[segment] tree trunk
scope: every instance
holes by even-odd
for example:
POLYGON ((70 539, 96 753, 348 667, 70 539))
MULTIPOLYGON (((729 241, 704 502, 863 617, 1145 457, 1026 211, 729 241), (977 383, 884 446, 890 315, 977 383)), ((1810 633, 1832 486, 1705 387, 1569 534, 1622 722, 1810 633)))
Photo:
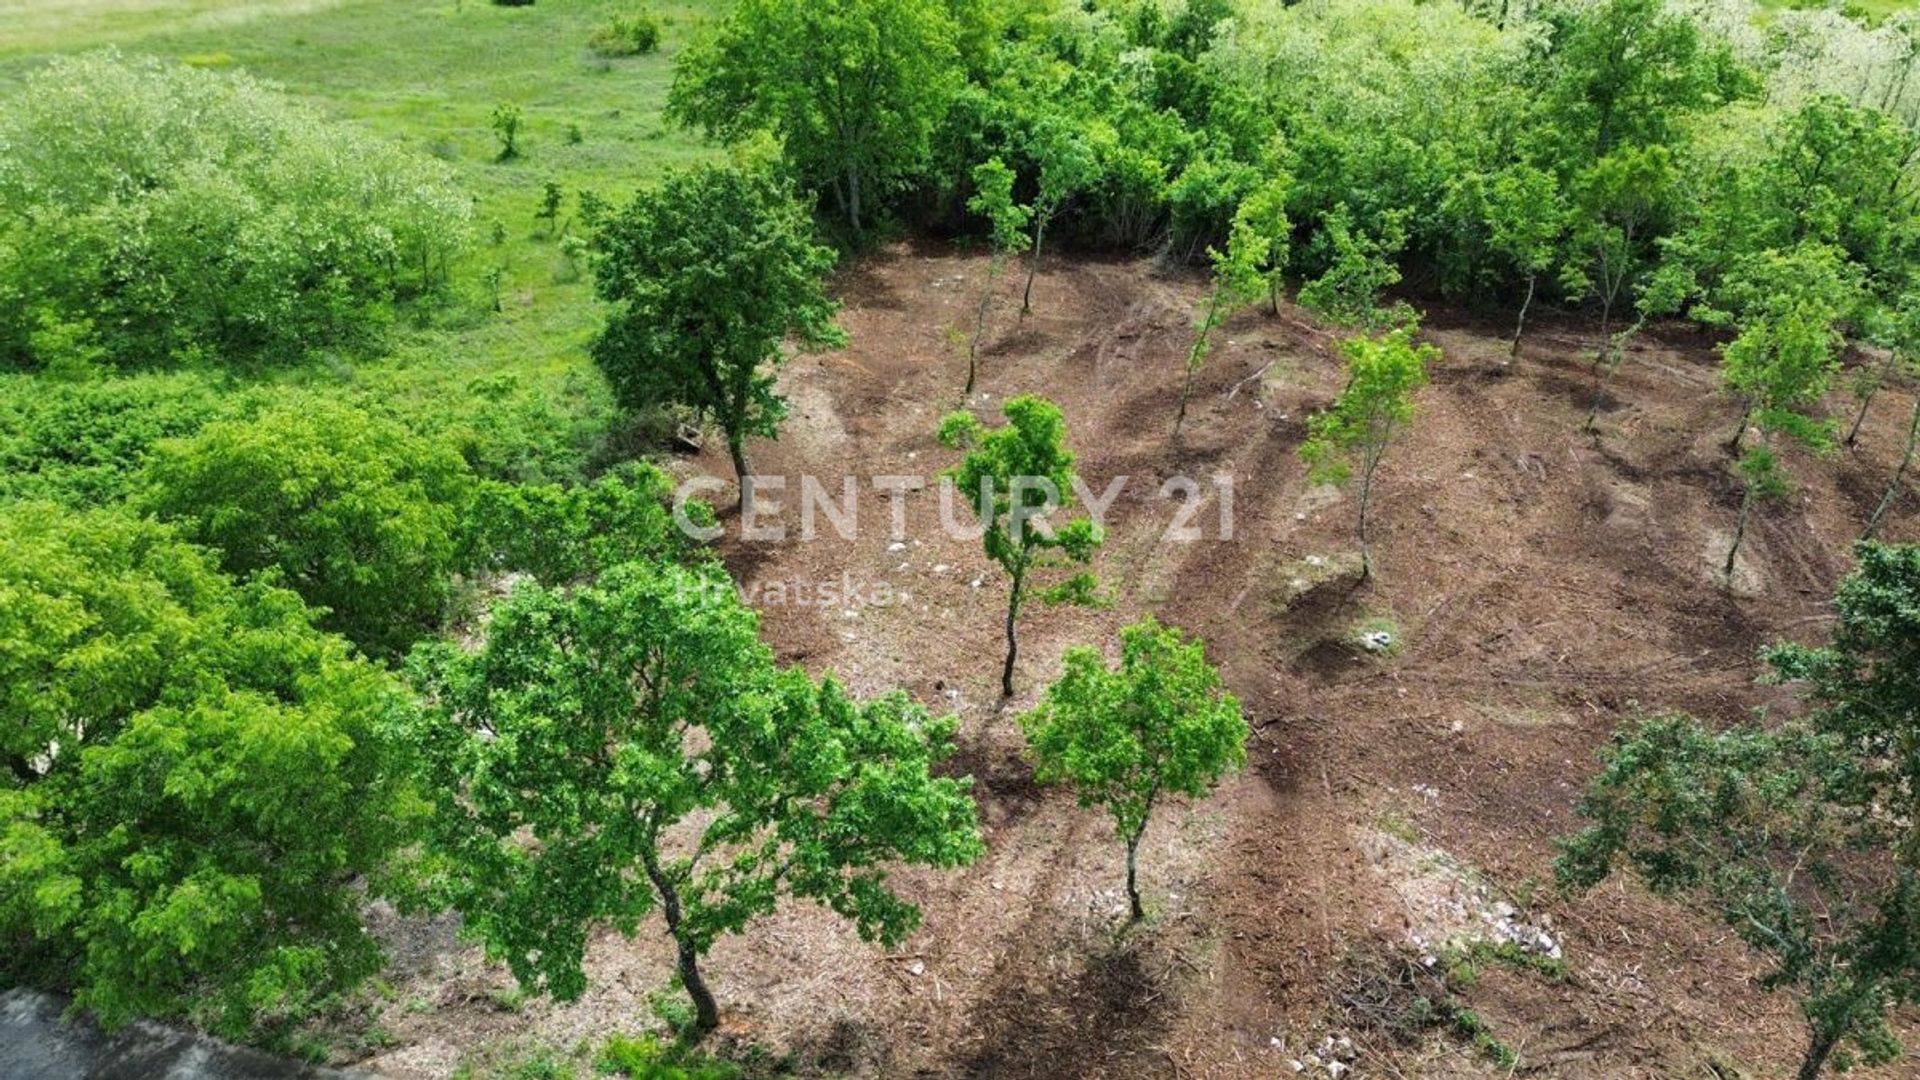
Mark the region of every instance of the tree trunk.
POLYGON ((1920 399, 1916 399, 1901 462, 1882 500, 1867 525, 1863 539, 1870 540, 1875 538, 1883 521, 1897 500, 1920 443, 1920 399))
POLYGON ((850 165, 847 170, 847 182, 849 194, 848 210, 851 226, 856 236, 860 234, 862 209, 861 201, 861 182, 857 168, 850 165))
POLYGON ((1006 651, 1002 675, 1002 688, 1003 698, 1011 698, 1014 694, 1013 678, 1015 670, 1018 646, 1016 628, 1024 576, 1024 566, 1013 574, 1009 602, 1005 624, 1006 651))
POLYGON ((698 951, 683 929, 683 915, 677 889, 661 870, 653 852, 645 851, 642 856, 643 867, 661 902, 663 918, 676 945, 676 964, 681 981, 695 1008, 694 1034, 698 1037, 708 1033, 718 1026, 719 1018, 716 1000, 698 970, 698 951))
POLYGON ((1738 425, 1731 440, 1727 445, 1728 451, 1737 457, 1741 450, 1745 435, 1753 414, 1754 408, 1750 403, 1743 411, 1738 425))
POLYGON ((1173 431, 1173 435, 1177 439, 1180 433, 1188 403, 1196 365, 1190 361, 1187 367, 1173 431))
POLYGON ((1137 850, 1145 828, 1144 822, 1141 829, 1128 838, 1126 847, 1127 855, 1127 877, 1126 884, 1130 905, 1130 921, 1136 922, 1144 917, 1144 909, 1140 892, 1137 883, 1137 850))
POLYGON ((1797 1080, 1818 1080, 1828 1059, 1838 1042, 1838 1034, 1820 1029, 1816 1029, 1797 1073, 1797 1080))
POLYGON ((738 435, 728 434, 728 448, 739 487, 739 505, 743 513, 753 506, 753 495, 749 469, 743 450, 743 441, 738 435))
POLYGON ((1025 286, 1021 314, 1023 318, 1031 311, 1031 296, 1035 277, 1042 254, 1046 221, 1045 216, 1036 216, 1035 225, 1035 240, 1029 264, 1029 273, 1025 286))
POLYGON ((1001 256, 997 251, 992 257, 985 286, 977 310, 976 327, 969 345, 967 378, 963 394, 970 396, 974 390, 976 378, 977 350, 985 331, 992 301, 994 285, 998 275, 1001 256))
POLYGON ((1527 281, 1527 291, 1518 315, 1515 334, 1510 347, 1509 358, 1517 356, 1529 308, 1535 292, 1537 278, 1537 274, 1529 273, 1527 281))
POLYGON ((1369 514, 1372 484, 1379 460, 1379 455, 1373 455, 1368 462, 1362 476, 1360 495, 1358 501, 1358 537, 1362 558, 1362 581, 1371 579, 1370 537, 1369 532, 1369 514))
POLYGON ((676 935, 677 967, 682 984, 694 1004, 695 1012, 694 1030, 697 1034, 703 1035, 715 1029, 719 1022, 717 1002, 698 969, 698 954, 690 942, 676 935))
POLYGON ((1752 485, 1748 484, 1744 492, 1736 529, 1723 570, 1724 581, 1727 587, 1731 588, 1736 567, 1737 555, 1741 547, 1748 527, 1755 498, 1755 492, 1752 485))
POLYGON ((1850 448, 1857 445, 1858 438, 1870 409, 1872 402, 1890 374, 1893 366, 1897 361, 1897 354, 1893 355, 1878 377, 1874 380, 1863 399, 1860 408, 1844 442, 1850 448))

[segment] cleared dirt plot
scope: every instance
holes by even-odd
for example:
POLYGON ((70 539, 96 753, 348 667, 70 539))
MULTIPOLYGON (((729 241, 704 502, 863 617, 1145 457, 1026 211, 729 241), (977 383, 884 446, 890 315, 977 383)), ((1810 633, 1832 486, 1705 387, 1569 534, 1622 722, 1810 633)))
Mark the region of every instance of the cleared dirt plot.
MULTIPOLYGON (((1684 327, 1651 333, 1623 371, 1598 439, 1580 432, 1590 330, 1575 320, 1545 319, 1511 363, 1497 326, 1435 311, 1426 336, 1445 350, 1414 431, 1382 471, 1376 579, 1362 586, 1336 565, 1352 553, 1351 500, 1309 484, 1295 454, 1306 415, 1340 389, 1330 336, 1295 308, 1237 316, 1201 377, 1181 444, 1171 442, 1172 402, 1202 282, 1138 261, 1060 260, 1039 276, 1034 313, 1016 327, 1017 282, 1010 283, 973 403, 984 413, 1010 394, 1042 390, 1062 405, 1090 491, 1126 476, 1096 568, 1116 596, 1110 611, 1036 607, 1026 630, 1019 697, 1001 708, 996 678, 1005 582, 973 543, 943 535, 935 486, 904 494, 908 541, 891 540, 885 497, 867 488, 855 537, 799 541, 799 477, 928 475, 954 462, 931 434, 965 377, 943 328, 966 315, 986 260, 932 241, 889 246, 837 277, 851 348, 793 360, 781 379, 794 411, 780 438, 751 445, 757 472, 790 478, 777 520, 796 535, 783 543, 742 543, 734 517, 722 549, 745 594, 843 579, 896 597, 886 605, 762 605, 764 634, 784 659, 841 673, 858 692, 898 685, 963 719, 954 770, 974 775, 989 854, 966 871, 903 878, 927 926, 898 951, 866 947, 840 922, 801 904, 713 951, 711 979, 728 990, 724 1037, 792 1051, 821 1071, 893 1076, 1275 1076, 1333 1036, 1365 1075, 1474 1076, 1502 1073, 1469 1039, 1380 1014, 1398 980, 1386 963, 1545 930, 1565 965, 1546 972, 1489 958, 1463 1000, 1540 1075, 1681 1077, 1797 1053, 1803 1027, 1790 1003, 1752 988, 1760 966, 1716 923, 1616 882, 1574 905, 1551 891, 1552 839, 1577 827, 1570 811, 1600 745, 1636 704, 1733 721, 1783 695, 1755 685, 1757 648, 1779 637, 1816 638, 1861 516, 1845 477, 1890 471, 1912 386, 1882 404, 1857 455, 1802 463, 1802 506, 1768 513, 1749 556, 1770 601, 1724 592, 1713 561, 1733 512, 1714 437, 1733 424, 1732 406, 1712 395, 1712 341, 1684 327), (1254 727, 1249 772, 1194 809, 1149 828, 1141 857, 1156 912, 1148 926, 1125 934, 1122 852, 1105 818, 1033 783, 1013 721, 1068 644, 1101 640, 1148 610, 1202 635, 1254 727), (1202 540, 1162 542, 1181 505, 1159 489, 1174 474, 1233 476, 1234 538, 1216 538, 1218 491, 1201 494, 1202 540), (1393 633, 1393 655, 1369 653, 1359 636, 1377 625, 1393 633)), ((589 994, 570 1006, 498 1004, 512 983, 444 939, 416 976, 395 981, 399 1002, 384 1017, 400 1044, 366 1063, 400 1075, 437 1076, 484 1038, 564 1046, 632 1025, 671 970, 665 940, 604 935, 589 950, 589 994)), ((684 474, 728 475, 724 452, 682 461, 684 474)), ((1887 538, 1920 538, 1910 509, 1887 538)))

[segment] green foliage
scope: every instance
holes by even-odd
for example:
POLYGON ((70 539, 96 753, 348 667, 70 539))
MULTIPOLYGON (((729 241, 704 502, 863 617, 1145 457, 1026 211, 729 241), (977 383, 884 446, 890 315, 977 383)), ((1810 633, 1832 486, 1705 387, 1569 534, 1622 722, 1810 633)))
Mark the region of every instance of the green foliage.
MULTIPOLYGON (((520 485, 489 481, 477 485, 464 525, 462 566, 487 570, 527 572, 543 583, 564 585, 587 580, 617 564, 639 560, 691 561, 701 551, 676 523, 670 506, 675 488, 671 477, 651 464, 635 463, 607 473, 586 486, 520 485)), ((700 531, 711 527, 715 519, 706 504, 691 502, 684 508, 689 525, 700 531)))
POLYGON ((113 379, 60 382, 22 374, 0 375, 0 499, 21 498, 54 501, 72 506, 105 505, 126 499, 136 489, 139 466, 160 440, 192 434, 209 420, 250 409, 255 395, 223 390, 195 373, 155 373, 113 379))
POLYGON ((185 1019, 231 1037, 287 1026, 379 969, 380 953, 358 919, 369 888, 383 888, 393 853, 408 842, 419 818, 399 778, 407 771, 392 732, 408 703, 397 685, 310 625, 310 614, 293 594, 262 584, 236 586, 166 527, 113 512, 74 512, 27 502, 0 514, 0 709, 10 719, 0 741, 8 769, 0 779, 0 929, 12 943, 0 968, 9 978, 73 989, 78 1003, 113 1025, 143 1016, 185 1019))
POLYGON ((1782 726, 1751 724, 1714 734, 1685 716, 1655 716, 1616 736, 1580 809, 1594 824, 1566 842, 1558 867, 1563 884, 1589 889, 1623 864, 1659 893, 1697 898, 1775 965, 1762 985, 1791 990, 1799 1000, 1812 1034, 1800 1076, 1815 1077, 1831 1056, 1843 1067, 1842 1045, 1850 1040, 1869 1062, 1891 1061, 1899 1052, 1885 1013, 1920 992, 1920 842, 1915 839, 1913 748, 1919 728, 1920 549, 1860 545, 1858 566, 1836 596, 1839 621, 1830 645, 1812 648, 1784 643, 1765 654, 1777 678, 1807 682, 1807 712, 1782 726))
POLYGON ((974 387, 979 346, 985 334, 996 284, 1010 255, 1026 249, 1029 242, 1026 231, 1032 211, 1014 201, 1015 173, 999 158, 994 156, 974 167, 970 175, 976 190, 966 203, 969 211, 986 219, 989 227, 990 261, 977 312, 975 329, 968 341, 968 376, 964 392, 971 395, 974 387))
POLYGON ((1015 173, 999 157, 992 157, 972 169, 971 178, 976 190, 967 203, 967 210, 985 219, 989 227, 989 241, 992 251, 1001 256, 1025 250, 1029 243, 1027 228, 1032 216, 1031 208, 1016 203, 1014 199, 1015 173))
POLYGON ((728 1062, 702 1056, 679 1045, 663 1043, 650 1036, 631 1037, 616 1034, 608 1038, 595 1063, 600 1072, 627 1077, 631 1080, 735 1080, 743 1071, 728 1062))
POLYGON ((601 56, 612 57, 643 55, 655 52, 659 46, 662 30, 659 17, 649 10, 643 8, 628 14, 615 13, 594 28, 587 42, 589 49, 601 56))
MULTIPOLYGON (((1011 698, 1017 651, 1017 621, 1025 600, 1028 575, 1034 571, 1089 562, 1103 539, 1099 526, 1086 517, 1055 525, 1051 515, 1069 510, 1076 500, 1074 454, 1066 448, 1064 418, 1058 406, 1040 397, 1025 395, 1007 400, 1002 408, 1008 424, 988 430, 971 413, 957 412, 944 417, 937 434, 944 445, 968 450, 962 462, 943 474, 952 481, 982 524, 984 552, 1008 574, 1011 584, 1006 624, 1007 651, 1002 674, 1002 693, 1011 698)), ((1049 602, 1093 603, 1094 582, 1091 573, 1081 572, 1041 594, 1049 602)))
POLYGON ((1350 213, 1343 204, 1327 217, 1319 238, 1326 271, 1299 289, 1298 302, 1335 326, 1361 328, 1371 333, 1411 322, 1411 311, 1402 303, 1384 309, 1379 304, 1382 291, 1398 282, 1402 276, 1393 261, 1406 240, 1399 215, 1388 216, 1383 234, 1376 236, 1354 230, 1350 213))
POLYGON ((783 894, 816 900, 853 921, 863 937, 895 943, 918 924, 919 911, 886 888, 888 863, 951 867, 971 861, 982 849, 966 781, 933 777, 931 770, 949 753, 953 720, 934 720, 901 693, 855 702, 831 679, 816 683, 800 669, 780 670, 756 635, 756 618, 719 569, 629 562, 609 569, 594 585, 561 590, 525 584, 494 611, 485 644, 477 653, 437 643, 416 651, 418 674, 433 706, 416 733, 438 808, 430 847, 450 869, 443 888, 471 931, 527 985, 570 1000, 584 990, 583 955, 590 933, 603 925, 633 935, 641 919, 659 910, 679 949, 680 978, 698 1007, 700 1030, 718 1021, 696 963, 715 940, 772 911, 783 894))
POLYGON ((1723 290, 1741 323, 1738 336, 1723 347, 1723 379, 1728 390, 1745 403, 1750 419, 1769 437, 1777 433, 1816 450, 1830 447, 1833 435, 1831 422, 1814 418, 1810 412, 1825 394, 1838 364, 1841 340, 1835 325, 1857 304, 1856 285, 1836 248, 1808 243, 1785 252, 1765 251, 1741 269, 1723 290))
POLYGON ((293 360, 320 346, 353 341, 384 324, 394 299, 438 290, 467 238, 468 206, 439 165, 320 117, 252 78, 101 54, 56 59, 23 80, 0 104, 0 363, 31 369, 58 367, 73 375, 104 364, 128 368, 207 360, 246 364, 293 360))
POLYGON ((1390 444, 1412 421, 1416 411, 1412 395, 1427 383, 1427 366, 1438 360, 1440 350, 1430 345, 1413 343, 1411 328, 1404 328, 1379 337, 1357 337, 1342 341, 1340 348, 1348 363, 1348 384, 1332 405, 1309 419, 1309 438, 1299 451, 1315 482, 1345 484, 1359 471, 1358 528, 1364 576, 1370 576, 1369 511, 1375 474, 1390 444))
POLYGON ((730 143, 765 130, 776 135, 803 189, 834 208, 856 235, 865 229, 871 210, 926 167, 935 128, 944 116, 960 78, 954 23, 946 4, 930 0, 744 0, 732 8, 715 36, 688 49, 678 61, 669 101, 669 116, 730 143))
POLYGON ((517 104, 502 103, 495 106, 488 121, 500 146, 495 160, 502 163, 519 157, 518 134, 523 122, 523 112, 517 104))
POLYGON ((1063 655, 1063 673, 1036 708, 1020 718, 1041 781, 1073 784, 1083 807, 1105 807, 1128 851, 1128 888, 1134 919, 1143 915, 1135 871, 1137 848, 1155 805, 1162 796, 1204 797, 1227 772, 1243 766, 1249 730, 1237 699, 1224 688, 1217 670, 1206 662, 1202 646, 1150 617, 1121 631, 1121 655, 1118 669, 1109 669, 1096 648, 1073 647, 1063 655))
POLYGON ((1212 266, 1212 285, 1195 328, 1195 334, 1187 359, 1175 429, 1177 436, 1188 405, 1194 375, 1204 362, 1210 350, 1213 334, 1237 311, 1258 298, 1269 282, 1262 269, 1272 261, 1271 237, 1249 218, 1236 217, 1226 251, 1209 249, 1208 253, 1212 266))
POLYGON ((161 443, 145 470, 142 506, 179 523, 184 535, 218 550, 223 568, 238 576, 268 573, 324 612, 321 625, 342 633, 375 657, 396 657, 441 623, 455 566, 460 518, 471 492, 471 477, 461 457, 442 442, 419 438, 398 425, 346 406, 307 400, 278 407, 255 419, 214 422, 190 438, 161 443))
POLYGON ((593 240, 597 293, 617 306, 591 350, 620 403, 629 409, 678 404, 712 418, 724 430, 746 499, 745 438, 775 435, 787 405, 775 391, 773 367, 789 334, 814 347, 844 343, 844 335, 832 321, 838 305, 827 296, 822 279, 836 261, 832 251, 813 242, 809 217, 782 185, 763 173, 709 165, 675 173, 599 224, 593 240))

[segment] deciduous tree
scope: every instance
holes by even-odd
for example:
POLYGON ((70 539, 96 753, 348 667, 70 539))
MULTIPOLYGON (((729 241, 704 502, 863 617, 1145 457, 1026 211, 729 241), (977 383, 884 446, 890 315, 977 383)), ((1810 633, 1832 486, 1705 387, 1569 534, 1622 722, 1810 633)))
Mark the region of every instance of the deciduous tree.
MULTIPOLYGON (((1065 424, 1059 407, 1035 395, 1008 399, 1003 408, 1008 424, 989 430, 967 411, 950 414, 942 421, 938 435, 944 444, 969 451, 961 463, 946 473, 981 521, 985 553, 1009 574, 1010 590, 1005 626, 1006 652, 1001 679, 1003 695, 1011 698, 1018 645, 1017 627, 1031 573, 1057 565, 1088 563, 1102 539, 1101 530, 1087 517, 1056 524, 1047 519, 1071 508, 1075 500, 1074 454, 1065 447, 1065 424)), ((1047 602, 1093 603, 1095 584, 1092 574, 1083 571, 1042 593, 1047 602)))
POLYGON ((1766 656, 1777 678, 1807 683, 1807 713, 1782 725, 1746 724, 1715 734, 1686 716, 1656 716, 1616 735, 1579 810, 1594 824, 1566 842, 1557 869, 1563 884, 1589 889, 1623 865, 1657 892, 1697 899, 1775 965, 1761 985, 1794 992, 1809 1026, 1809 1041, 1796 1073, 1800 1080, 1816 1080, 1830 1062, 1845 1067, 1849 1042, 1871 1063, 1893 1060, 1901 1050, 1886 1022, 1887 1011, 1920 994, 1920 839, 1915 835, 1916 746, 1920 733, 1920 549, 1866 545, 1837 598, 1839 623, 1828 647, 1778 646, 1766 656))
POLYGON ((865 230, 871 208, 924 168, 933 131, 944 116, 961 79, 955 24, 947 6, 935 0, 744 0, 732 8, 714 37, 689 48, 679 59, 668 100, 668 115, 731 143, 764 129, 774 132, 807 191, 826 197, 857 236, 865 230))
POLYGON ((969 210, 985 218, 989 227, 989 262, 978 306, 974 331, 968 342, 968 369, 964 394, 971 395, 975 387, 978 351, 985 334, 997 282, 1010 256, 1026 248, 1029 242, 1026 231, 1031 214, 1030 209, 1015 202, 1013 193, 1016 176, 999 157, 993 157, 974 168, 971 175, 977 192, 966 203, 969 210))
POLYGON ((1299 451, 1316 482, 1346 484, 1358 470, 1357 527, 1364 577, 1371 576, 1369 517, 1376 472, 1393 440, 1409 426, 1415 414, 1413 394, 1427 383, 1427 365, 1438 359, 1440 350, 1430 345, 1413 343, 1411 327, 1376 337, 1352 337, 1339 346, 1348 363, 1348 384, 1332 405, 1309 420, 1310 437, 1299 451))
POLYGON ((1225 252, 1210 248, 1208 253, 1212 266, 1212 283, 1194 331, 1194 338, 1187 358, 1174 431, 1177 439, 1188 406, 1194 375, 1204 362, 1210 350, 1213 335, 1234 313, 1257 299, 1267 281, 1261 270, 1270 258, 1270 241, 1251 222, 1236 217, 1225 252))
POLYGON ((594 236, 596 290, 600 298, 617 305, 591 350, 622 406, 635 409, 679 403, 711 418, 723 430, 741 488, 742 505, 751 505, 752 491, 744 445, 748 436, 774 436, 787 404, 774 388, 782 341, 791 336, 807 347, 843 345, 845 336, 833 321, 838 306, 825 292, 824 277, 836 261, 832 250, 814 242, 810 217, 781 184, 762 172, 705 165, 672 174, 617 213, 604 216, 594 236))
POLYGON ((140 1017, 185 1020, 234 1038, 280 1033, 378 970, 382 954, 359 917, 368 896, 394 884, 395 854, 415 839, 419 821, 398 726, 410 703, 396 681, 311 625, 312 614, 293 593, 261 583, 236 586, 167 526, 116 511, 74 512, 36 503, 14 503, 0 517, 0 737, 0 930, 9 944, 0 959, 0 978, 74 992, 76 1003, 114 1026, 140 1017))
POLYGON ((305 400, 275 408, 255 419, 214 422, 191 438, 159 444, 144 474, 143 507, 179 524, 184 535, 218 550, 222 567, 239 577, 274 571, 281 581, 323 612, 320 625, 345 635, 374 657, 393 659, 442 622, 455 570, 461 516, 471 495, 472 479, 461 456, 444 442, 417 437, 398 424, 354 408, 318 400, 305 400))
POLYGON ((698 963, 716 940, 773 911, 784 896, 815 900, 854 922, 863 938, 895 944, 918 925, 919 910, 889 889, 888 866, 895 863, 950 867, 968 863, 983 850, 967 781, 932 774, 949 752, 954 721, 935 720, 899 692, 855 702, 830 678, 817 683, 799 668, 780 670, 756 635, 757 621, 722 571, 636 561, 612 567, 595 584, 560 590, 526 583, 495 611, 479 652, 438 644, 417 653, 420 677, 432 704, 417 733, 437 807, 429 845, 450 870, 443 889, 471 932, 527 986, 569 1001, 584 991, 583 954, 592 931, 607 926, 630 936, 657 911, 674 945, 679 981, 692 1000, 700 1033, 718 1024, 718 1008, 698 963))
POLYGON ((1138 848, 1156 804, 1170 796, 1204 797, 1226 773, 1243 766, 1249 730, 1238 700, 1224 688, 1218 672, 1205 659, 1202 645, 1150 617, 1121 631, 1120 666, 1110 669, 1097 649, 1074 646, 1064 654, 1064 671, 1035 709, 1020 718, 1041 782, 1070 782, 1084 807, 1103 806, 1111 815, 1127 853, 1127 888, 1133 920, 1145 915, 1137 877, 1138 848))

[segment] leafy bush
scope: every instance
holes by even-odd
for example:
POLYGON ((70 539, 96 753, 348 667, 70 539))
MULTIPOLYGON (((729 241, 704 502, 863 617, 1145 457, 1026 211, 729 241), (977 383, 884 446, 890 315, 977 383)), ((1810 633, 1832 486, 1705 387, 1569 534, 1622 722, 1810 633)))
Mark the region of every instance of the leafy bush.
POLYGON ((285 361, 323 344, 351 339, 381 325, 394 298, 431 292, 444 283, 449 258, 465 242, 470 208, 440 165, 322 118, 249 77, 102 54, 52 60, 0 102, 0 363, 37 370, 82 350, 113 366, 140 367, 205 358, 241 363, 285 361))
POLYGON ((357 913, 414 826, 387 731, 407 699, 395 682, 310 625, 310 613, 294 594, 263 584, 236 586, 168 527, 119 512, 72 512, 44 503, 11 505, 0 519, 0 751, 0 936, 0 977, 73 990, 78 1003, 111 1025, 142 1016, 188 1019, 231 1037, 289 1024, 378 969, 380 954, 357 913))
POLYGON ((627 56, 649 54, 657 50, 661 37, 661 24, 659 18, 646 8, 627 15, 614 14, 594 29, 588 38, 588 47, 597 54, 603 56, 627 56))
MULTIPOLYGON (((567 584, 584 580, 618 563, 644 559, 686 560, 698 550, 693 540, 676 525, 670 505, 675 485, 667 474, 650 464, 633 464, 610 473, 585 486, 522 485, 488 482, 479 485, 464 529, 465 567, 525 571, 544 583, 567 584)), ((703 528, 713 524, 713 512, 704 503, 688 503, 684 513, 690 525, 703 528)))
POLYGON ((313 604, 327 610, 320 620, 376 656, 397 656, 440 622, 450 591, 460 515, 470 494, 471 477, 462 458, 442 441, 419 438, 397 424, 339 404, 296 401, 254 419, 213 422, 193 438, 161 444, 147 470, 143 506, 180 523, 185 535, 220 550, 223 567, 240 576, 270 571, 313 604))
POLYGON ((120 502, 133 491, 141 466, 154 445, 161 440, 190 435, 211 420, 251 409, 256 395, 227 391, 201 373, 178 372, 79 382, 63 382, 22 374, 0 375, 0 499, 26 498, 53 501, 75 507, 120 502))

